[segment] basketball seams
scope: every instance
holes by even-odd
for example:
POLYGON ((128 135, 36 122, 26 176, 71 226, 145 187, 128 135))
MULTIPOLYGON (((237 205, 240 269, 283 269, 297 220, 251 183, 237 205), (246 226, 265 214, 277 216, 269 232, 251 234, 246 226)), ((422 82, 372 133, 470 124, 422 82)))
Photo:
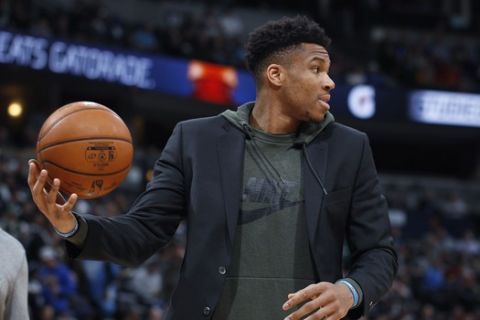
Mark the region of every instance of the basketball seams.
POLYGON ((87 140, 91 141, 94 140, 103 140, 116 141, 120 141, 128 143, 132 146, 132 141, 128 139, 125 139, 117 137, 111 137, 105 136, 107 137, 84 137, 80 138, 63 140, 43 146, 42 149, 37 150, 37 153, 40 153, 48 149, 56 146, 62 144, 74 142, 79 142, 87 140))
POLYGON ((46 160, 42 162, 42 165, 49 164, 54 166, 62 170, 75 174, 86 176, 90 176, 99 177, 116 175, 128 170, 131 168, 131 164, 126 167, 111 173, 96 173, 98 174, 90 173, 86 173, 66 168, 54 162, 47 160, 46 160))
MULTIPOLYGON (((58 122, 62 120, 68 116, 77 112, 79 112, 85 110, 85 108, 80 109, 74 110, 66 114, 65 114, 52 123, 48 129, 45 129, 45 132, 40 136, 39 136, 37 141, 40 142, 47 134, 58 122)), ((99 107, 86 107, 90 110, 104 110, 103 108, 99 107)), ((56 112, 60 111, 63 108, 67 108, 67 106, 66 106, 57 110, 56 112)))
POLYGON ((115 116, 120 119, 122 119, 116 113, 106 107, 102 106, 97 106, 93 107, 87 107, 69 112, 70 113, 65 114, 59 118, 52 124, 50 126, 47 130, 46 128, 45 131, 41 136, 39 136, 37 141, 40 142, 47 134, 49 132, 62 120, 71 115, 75 113, 87 110, 97 110, 107 112, 114 115, 115 116))

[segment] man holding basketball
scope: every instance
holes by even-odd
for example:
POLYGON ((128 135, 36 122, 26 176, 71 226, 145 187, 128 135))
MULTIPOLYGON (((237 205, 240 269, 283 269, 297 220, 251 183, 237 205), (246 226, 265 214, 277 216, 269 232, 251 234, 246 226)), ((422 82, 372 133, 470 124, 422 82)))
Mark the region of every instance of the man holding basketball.
POLYGON ((385 199, 381 193, 367 135, 335 122, 329 110, 330 91, 336 86, 329 76, 330 60, 327 50, 330 40, 316 23, 302 16, 270 22, 254 31, 247 42, 247 63, 257 82, 257 100, 214 117, 181 122, 177 125, 154 168, 154 177, 126 214, 115 218, 76 215, 71 212, 78 196, 72 195, 64 205, 54 203, 61 182, 55 179, 51 192, 44 191, 47 174, 30 162, 29 183, 35 203, 66 241, 70 257, 113 261, 122 264, 139 264, 170 240, 180 222, 186 218, 188 225, 186 251, 179 280, 166 319, 325 319, 358 318, 367 313, 390 287, 397 268, 397 259, 392 243, 385 199), (348 243, 352 262, 346 274, 342 274, 342 256, 344 240, 348 243))

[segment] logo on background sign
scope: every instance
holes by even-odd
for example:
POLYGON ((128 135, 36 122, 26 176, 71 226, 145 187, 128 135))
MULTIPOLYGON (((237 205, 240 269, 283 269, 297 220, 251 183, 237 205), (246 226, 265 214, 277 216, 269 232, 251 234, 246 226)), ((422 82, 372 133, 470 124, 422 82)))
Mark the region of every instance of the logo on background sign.
POLYGON ((375 97, 375 90, 373 86, 365 85, 358 85, 353 87, 350 91, 348 95, 348 107, 353 116, 357 118, 364 119, 368 119, 372 118, 375 114, 376 110, 375 97))

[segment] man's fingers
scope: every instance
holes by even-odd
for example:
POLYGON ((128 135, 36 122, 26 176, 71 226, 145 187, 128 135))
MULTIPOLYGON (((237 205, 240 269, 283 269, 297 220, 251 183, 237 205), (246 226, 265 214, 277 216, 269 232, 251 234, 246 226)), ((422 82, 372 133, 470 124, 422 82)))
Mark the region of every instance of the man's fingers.
POLYGON ((35 159, 29 159, 28 161, 29 163, 33 163, 35 167, 38 170, 36 171, 40 171, 42 167, 39 161, 35 159))
POLYGON ((308 302, 304 304, 297 310, 287 317, 287 319, 292 320, 302 319, 307 315, 311 314, 307 319, 311 320, 314 319, 322 319, 327 316, 331 315, 337 311, 340 307, 339 303, 335 301, 334 295, 328 292, 324 292, 318 296, 313 298, 308 302))
POLYGON ((73 193, 74 194, 71 194, 67 201, 63 206, 63 210, 67 212, 70 212, 73 208, 75 205, 78 198, 77 194, 73 193))
POLYGON ((335 309, 329 306, 327 306, 321 308, 306 318, 304 319, 307 320, 314 320, 318 319, 327 320, 336 320, 341 319, 341 315, 339 317, 335 310, 335 309))
POLYGON ((47 202, 49 206, 54 206, 56 203, 56 201, 60 185, 60 180, 56 178, 55 178, 52 183, 50 191, 48 193, 47 202))
POLYGON ((313 286, 314 285, 309 285, 309 286, 305 288, 294 293, 288 295, 288 299, 284 304, 282 307, 283 310, 288 310, 300 303, 309 299, 307 293, 307 289, 313 286))
POLYGON ((35 160, 29 160, 28 165, 29 163, 29 168, 28 177, 27 181, 29 186, 32 191, 34 186, 37 180, 39 173, 38 167, 37 166, 34 161, 35 160))
POLYGON ((282 306, 283 310, 288 310, 293 307, 306 301, 314 299, 327 289, 330 284, 331 283, 322 282, 310 285, 305 288, 298 291, 292 294, 289 294, 287 302, 282 306))
POLYGON ((48 174, 46 170, 41 170, 39 175, 34 184, 32 191, 34 193, 34 197, 36 194, 37 196, 43 193, 43 189, 44 189, 48 174))
POLYGON ((288 316, 285 320, 294 320, 301 319, 306 316, 310 314, 320 308, 322 307, 316 302, 318 301, 313 300, 307 303, 306 303, 297 310, 288 316))

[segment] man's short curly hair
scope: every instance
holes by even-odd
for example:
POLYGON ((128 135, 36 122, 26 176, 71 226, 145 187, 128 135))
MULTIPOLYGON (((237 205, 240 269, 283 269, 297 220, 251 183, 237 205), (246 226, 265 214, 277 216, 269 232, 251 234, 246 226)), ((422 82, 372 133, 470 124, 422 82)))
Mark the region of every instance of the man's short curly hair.
POLYGON ((322 46, 328 48, 331 41, 324 31, 316 22, 305 16, 298 16, 294 17, 284 17, 278 20, 269 22, 250 33, 245 46, 247 67, 257 79, 261 72, 268 64, 272 62, 271 59, 277 55, 294 48, 302 43, 314 43, 322 46))

